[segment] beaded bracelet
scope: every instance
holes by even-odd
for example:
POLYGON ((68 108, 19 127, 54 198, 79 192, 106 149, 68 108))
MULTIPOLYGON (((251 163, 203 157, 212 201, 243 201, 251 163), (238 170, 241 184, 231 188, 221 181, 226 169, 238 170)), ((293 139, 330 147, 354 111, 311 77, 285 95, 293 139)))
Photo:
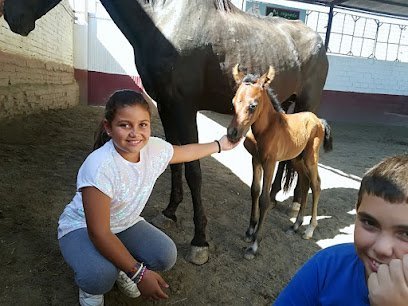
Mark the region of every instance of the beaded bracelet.
POLYGON ((129 272, 126 273, 129 278, 135 283, 137 284, 138 283, 142 280, 146 270, 147 270, 147 267, 142 263, 136 263, 134 268, 129 272))
POLYGON ((145 264, 137 262, 133 268, 128 272, 126 273, 129 278, 133 280, 142 270, 145 264))

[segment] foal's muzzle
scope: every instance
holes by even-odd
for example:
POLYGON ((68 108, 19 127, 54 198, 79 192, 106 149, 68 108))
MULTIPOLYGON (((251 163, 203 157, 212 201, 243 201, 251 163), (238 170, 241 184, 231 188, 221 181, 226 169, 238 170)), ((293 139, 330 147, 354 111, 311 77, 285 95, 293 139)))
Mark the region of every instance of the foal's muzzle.
POLYGON ((236 127, 231 127, 230 125, 227 129, 227 137, 230 142, 234 143, 238 142, 241 138, 241 136, 236 127))

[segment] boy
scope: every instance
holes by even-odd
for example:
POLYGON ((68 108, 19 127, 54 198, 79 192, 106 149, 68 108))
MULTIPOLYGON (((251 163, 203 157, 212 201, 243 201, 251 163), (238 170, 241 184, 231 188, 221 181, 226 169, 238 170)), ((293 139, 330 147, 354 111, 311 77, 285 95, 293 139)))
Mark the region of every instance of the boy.
POLYGON ((360 188, 356 207, 357 215, 355 223, 354 244, 350 243, 333 246, 320 251, 309 260, 297 273, 278 297, 274 305, 392 305, 408 305, 408 155, 401 155, 388 158, 371 168, 363 177, 360 188))

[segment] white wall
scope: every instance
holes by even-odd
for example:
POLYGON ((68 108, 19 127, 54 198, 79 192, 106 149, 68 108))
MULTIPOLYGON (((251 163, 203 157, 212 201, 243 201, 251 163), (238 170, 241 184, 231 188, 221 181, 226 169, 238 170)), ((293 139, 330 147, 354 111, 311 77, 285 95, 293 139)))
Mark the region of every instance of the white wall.
POLYGON ((359 58, 355 57, 333 55, 329 55, 329 72, 325 87, 326 90, 331 90, 351 92, 377 94, 384 94, 408 96, 408 63, 395 62, 372 59, 359 58))

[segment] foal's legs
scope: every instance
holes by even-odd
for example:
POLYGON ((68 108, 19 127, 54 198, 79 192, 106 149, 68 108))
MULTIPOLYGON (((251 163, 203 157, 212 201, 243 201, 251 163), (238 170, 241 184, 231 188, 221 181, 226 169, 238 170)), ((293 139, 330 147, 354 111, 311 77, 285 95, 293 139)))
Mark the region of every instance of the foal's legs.
POLYGON ((297 189, 299 186, 300 202, 300 209, 299 211, 295 222, 291 228, 288 232, 290 233, 292 232, 296 232, 302 224, 303 222, 304 217, 305 209, 307 205, 307 199, 310 182, 307 172, 307 170, 302 160, 299 161, 294 161, 296 170, 298 174, 298 182, 297 189))
POLYGON ((261 196, 260 195, 259 204, 260 214, 258 224, 255 232, 252 237, 253 244, 245 250, 244 257, 249 260, 253 259, 257 251, 260 239, 261 229, 262 231, 264 221, 268 211, 270 207, 270 188, 274 172, 276 161, 274 160, 270 160, 266 162, 262 162, 263 174, 263 180, 261 196))
POLYGON ((317 163, 315 164, 310 166, 306 166, 309 168, 310 178, 310 186, 312 190, 312 196, 313 200, 312 207, 312 214, 310 223, 306 229, 302 237, 304 239, 308 239, 312 238, 313 234, 314 231, 317 226, 318 222, 317 221, 317 213, 318 203, 320 195, 321 190, 320 185, 320 178, 318 172, 318 168, 317 163))
POLYGON ((245 237, 245 242, 251 242, 257 226, 259 219, 259 204, 260 188, 260 184, 262 177, 262 169, 261 164, 257 158, 253 157, 252 156, 253 176, 251 188, 251 194, 252 204, 250 221, 249 226, 246 232, 245 237))
POLYGON ((311 150, 306 151, 305 158, 305 165, 307 169, 310 179, 310 186, 312 190, 312 196, 313 200, 312 205, 312 214, 310 223, 303 234, 302 238, 307 239, 312 238, 314 230, 317 226, 317 213, 318 203, 321 191, 321 182, 320 177, 318 171, 318 165, 319 153, 320 145, 323 140, 323 132, 321 137, 314 137, 312 146, 310 146, 311 150))

